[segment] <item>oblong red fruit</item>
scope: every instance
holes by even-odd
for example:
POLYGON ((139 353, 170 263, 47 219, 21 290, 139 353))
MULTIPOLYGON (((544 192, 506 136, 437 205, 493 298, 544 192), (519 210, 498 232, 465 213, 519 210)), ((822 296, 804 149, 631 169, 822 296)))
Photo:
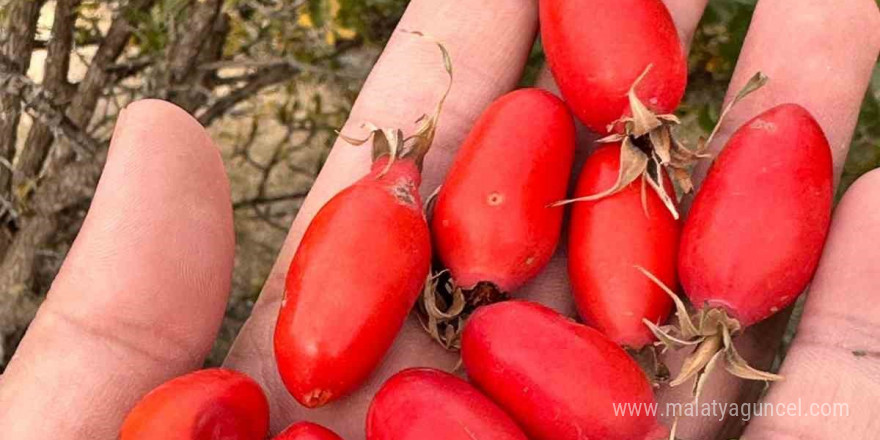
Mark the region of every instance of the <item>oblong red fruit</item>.
POLYGON ((341 437, 332 431, 318 424, 303 421, 295 423, 290 426, 273 438, 273 440, 343 440, 341 437))
POLYGON ((623 349, 594 329, 577 323, 542 305, 520 301, 507 301, 480 308, 471 317, 464 330, 461 351, 465 368, 472 381, 519 422, 531 439, 540 440, 559 440, 593 438, 607 440, 636 440, 660 438, 665 430, 647 410, 654 402, 652 388, 645 374, 623 349), (641 412, 629 411, 624 408, 639 408, 641 412))
POLYGON ((267 435, 269 416, 268 402, 260 386, 244 374, 226 369, 208 369, 193 372, 166 382, 145 395, 128 414, 121 427, 120 440, 209 440, 218 439, 263 440, 267 435))
POLYGON ((431 255, 430 237, 419 193, 420 173, 417 164, 409 158, 398 159, 386 170, 388 155, 375 161, 369 174, 335 196, 321 208, 308 227, 292 261, 286 279, 285 292, 274 334, 274 349, 281 378, 293 397, 307 408, 320 406, 353 390, 367 378, 387 352, 419 294, 429 271, 431 255))
POLYGON ((609 124, 628 113, 627 91, 650 64, 651 68, 636 89, 636 94, 648 108, 658 113, 669 113, 677 107, 685 90, 687 73, 686 58, 672 18, 661 0, 540 0, 541 37, 549 66, 564 98, 578 118, 594 132, 605 133, 609 124))
MULTIPOLYGON (((678 241, 680 234, 680 223, 675 219, 654 191, 646 188, 643 207, 642 188, 638 180, 618 192, 595 201, 581 201, 573 203, 568 238, 568 271, 578 312, 587 324, 598 329, 616 343, 633 348, 640 348, 654 340, 654 336, 642 320, 646 319, 658 324, 664 323, 670 314, 673 302, 666 293, 633 266, 641 266, 652 273, 668 286, 675 286, 678 241)), ((620 144, 599 147, 586 161, 579 177, 574 196, 578 198, 600 193, 614 186, 618 179, 620 156, 620 144)), ((672 191, 671 181, 665 180, 668 189, 672 191)))
POLYGON ((426 368, 416 368, 402 371, 388 379, 373 399, 368 412, 366 430, 368 440, 525 440, 526 437, 517 425, 504 411, 464 380, 442 371, 426 368))
POLYGON ((695 199, 683 229, 678 264, 683 290, 697 307, 722 307, 744 326, 760 321, 792 303, 806 287, 816 269, 830 223, 833 178, 830 148, 822 129, 805 108, 795 104, 784 104, 765 111, 739 128, 716 159, 695 199))
POLYGON ((575 133, 573 121, 563 102, 548 92, 536 89, 522 89, 504 95, 488 107, 478 120, 462 145, 439 193, 432 215, 432 235, 437 254, 457 284, 468 290, 480 282, 489 282, 505 293, 514 290, 533 277, 546 265, 556 248, 560 235, 564 209, 548 205, 565 197, 575 149, 575 133))

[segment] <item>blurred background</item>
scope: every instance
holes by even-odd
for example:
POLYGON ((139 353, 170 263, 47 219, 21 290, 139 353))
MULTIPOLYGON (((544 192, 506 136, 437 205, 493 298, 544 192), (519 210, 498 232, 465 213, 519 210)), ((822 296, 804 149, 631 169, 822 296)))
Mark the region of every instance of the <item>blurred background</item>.
MULTIPOLYGON (((0 369, 1 373, 50 285, 84 217, 99 176, 116 115, 130 101, 148 96, 170 100, 195 115, 210 131, 222 153, 232 188, 237 250, 231 297, 223 326, 207 364, 219 365, 258 295, 293 218, 328 154, 336 129, 341 126, 363 82, 405 8, 407 0, 0 0, 0 337, 0 369)), ((691 139, 712 130, 757 0, 712 0, 698 29, 690 56, 688 92, 679 110, 685 136, 691 139)), ((840 193, 859 175, 880 165, 880 67, 875 67, 843 176, 840 193)), ((544 61, 540 43, 535 44, 521 86, 533 83, 544 61)))

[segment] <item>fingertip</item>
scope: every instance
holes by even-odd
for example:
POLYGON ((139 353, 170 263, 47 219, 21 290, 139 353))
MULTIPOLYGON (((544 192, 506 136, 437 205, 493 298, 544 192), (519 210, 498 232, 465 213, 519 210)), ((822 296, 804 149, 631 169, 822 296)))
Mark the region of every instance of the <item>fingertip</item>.
MULTIPOLYGON (((195 118, 176 105, 162 100, 148 99, 130 103, 120 116, 113 136, 109 153, 90 210, 65 266, 70 266, 87 259, 93 267, 95 254, 105 255, 103 251, 128 247, 151 248, 145 237, 164 243, 179 236, 191 246, 176 250, 186 255, 190 252, 217 257, 224 262, 219 268, 231 267, 234 244, 230 188, 220 153, 208 134, 195 118), (202 237, 203 241, 189 243, 194 237, 202 237), (185 238, 179 234, 191 230, 192 234, 185 238), (80 253, 90 255, 77 258, 80 253)), ((171 252, 173 249, 157 248, 155 252, 171 252)))
POLYGON ((113 135, 110 153, 111 155, 120 150, 129 151, 139 154, 155 153, 160 154, 173 154, 190 153, 195 155, 193 163, 223 169, 223 164, 219 150, 214 144, 204 127, 191 115, 181 108, 172 103, 157 99, 143 99, 131 103, 125 107, 117 121, 117 125, 113 135))
POLYGON ((186 111, 171 102, 159 99, 149 98, 134 101, 128 104, 124 109, 124 113, 128 115, 135 115, 128 122, 132 123, 139 122, 149 125, 168 120, 175 120, 182 124, 187 124, 189 129, 203 129, 196 119, 186 111))

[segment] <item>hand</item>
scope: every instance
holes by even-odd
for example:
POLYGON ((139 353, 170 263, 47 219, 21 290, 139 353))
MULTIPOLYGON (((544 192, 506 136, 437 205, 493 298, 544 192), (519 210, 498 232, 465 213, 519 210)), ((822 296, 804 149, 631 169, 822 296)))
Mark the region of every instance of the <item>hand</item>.
MULTIPOLYGON (((234 246, 229 190, 220 157, 202 128, 181 110, 156 100, 134 103, 120 116, 105 169, 87 219, 49 294, 0 382, 0 431, 14 439, 76 438, 115 439, 123 416, 143 394, 165 380, 199 367, 208 352, 222 318, 230 285, 234 246)), ((875 171, 855 184, 836 212, 831 234, 796 338, 781 372, 788 380, 772 386, 767 402, 848 402, 851 416, 835 418, 759 417, 746 431, 752 437, 870 438, 878 432, 873 398, 880 393, 880 356, 877 347, 880 305, 870 297, 880 283, 876 243, 880 236, 880 172, 875 171)), ((783 0, 761 0, 729 90, 738 90, 756 70, 768 74, 772 82, 737 107, 713 147, 717 152, 731 131, 748 118, 781 102, 799 102, 812 112, 828 135, 839 173, 880 43, 880 14, 871 0, 840 2, 805 0, 794 6, 783 0)), ((435 146, 426 161, 422 191, 427 195, 440 183, 457 147, 480 112, 496 97, 516 86, 537 29, 536 3, 517 0, 447 1, 413 0, 399 27, 424 31, 447 43, 457 76, 441 120, 435 146)), ((415 365, 451 369, 458 359, 428 339, 414 318, 408 321, 379 371, 356 394, 315 411, 297 405, 281 384, 273 358, 272 335, 287 266, 309 221, 325 201, 368 171, 369 150, 338 142, 297 217, 253 313, 231 351, 226 365, 247 373, 263 384, 271 403, 273 433, 295 420, 307 419, 327 425, 349 439, 362 438, 365 409, 378 386, 395 371, 415 365)), ((366 83, 343 132, 357 134, 362 121, 411 129, 415 117, 433 106, 445 79, 434 48, 418 39, 395 33, 366 83)), ((573 316, 561 251, 544 273, 516 296, 543 302, 573 316)), ((778 346, 784 319, 766 322, 739 339, 742 354, 758 368, 765 368, 778 346)), ((735 402, 756 399, 755 386, 718 373, 709 382, 703 401, 735 402)), ((666 0, 684 40, 689 42, 707 0, 666 0)), ((678 426, 681 438, 715 438, 737 421, 688 417, 678 426)), ((687 389, 660 392, 659 401, 687 401, 687 389)), ((542 85, 553 88, 545 73, 542 85)))

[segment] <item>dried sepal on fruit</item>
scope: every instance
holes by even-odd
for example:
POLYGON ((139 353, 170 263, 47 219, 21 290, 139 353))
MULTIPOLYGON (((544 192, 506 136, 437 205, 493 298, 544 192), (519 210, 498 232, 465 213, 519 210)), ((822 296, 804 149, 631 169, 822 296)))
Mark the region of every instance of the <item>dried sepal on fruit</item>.
POLYGON ((418 316, 420 323, 424 329, 433 339, 441 344, 446 350, 460 350, 460 338, 465 316, 463 314, 466 304, 465 296, 462 290, 454 286, 448 277, 444 280, 439 280, 446 275, 446 270, 438 272, 432 272, 427 278, 422 296, 418 304, 418 316), (441 290, 441 281, 443 285, 441 290))
POLYGON ((677 386, 695 377, 693 392, 695 398, 699 396, 708 375, 719 362, 723 362, 725 370, 735 376, 750 380, 777 381, 784 378, 779 375, 758 370, 752 367, 739 355, 732 342, 732 337, 743 329, 739 321, 729 316, 725 310, 720 308, 706 308, 694 314, 679 296, 647 270, 639 266, 635 267, 665 291, 673 300, 675 305, 677 324, 659 325, 648 320, 644 320, 645 325, 652 331, 659 340, 657 344, 663 347, 663 352, 670 348, 676 350, 693 346, 693 351, 685 360, 677 376, 669 382, 670 386, 677 386))
MULTIPOLYGON (((417 316, 422 327, 432 338, 447 350, 454 351, 460 350, 460 344, 461 334, 467 319, 478 307, 509 299, 509 295, 499 290, 489 283, 479 283, 466 293, 464 289, 456 284, 448 268, 436 267, 431 270, 426 279, 422 294, 417 304, 417 316)), ((439 187, 429 195, 424 204, 425 215, 430 221, 433 206, 441 187, 439 187)))
POLYGON ((642 190, 649 186, 654 190, 675 218, 680 218, 675 202, 682 196, 693 191, 694 187, 691 177, 691 171, 698 161, 711 157, 706 151, 726 116, 736 103, 764 85, 768 78, 760 72, 756 73, 728 104, 724 108, 716 124, 708 138, 700 138, 697 142, 696 148, 691 149, 682 144, 673 134, 673 128, 682 123, 674 114, 655 114, 640 100, 636 93, 637 85, 651 72, 650 64, 633 84, 627 93, 631 115, 624 117, 610 124, 607 128, 611 134, 597 141, 599 143, 621 143, 619 176, 615 185, 607 190, 592 195, 556 202, 554 206, 583 201, 595 201, 612 195, 622 190, 639 178, 642 178, 642 190), (664 183, 663 175, 665 171, 675 187, 669 189, 664 183))
POLYGON ((627 352, 636 362, 641 368, 648 378, 654 388, 658 388, 663 384, 669 383, 670 377, 670 372, 668 368, 661 360, 656 345, 648 344, 639 349, 635 349, 624 347, 627 352))
MULTIPOLYGON (((487 283, 482 283, 474 288, 473 292, 483 291, 484 294, 466 295, 464 289, 456 285, 448 270, 444 268, 432 268, 426 279, 422 294, 417 304, 416 314, 423 329, 446 350, 453 351, 460 350, 461 335, 467 318, 478 306, 508 299, 508 296, 487 283), (487 294, 492 297, 486 299, 487 294)), ((440 186, 427 198, 424 209, 426 217, 430 220, 433 206, 441 187, 440 186)))
MULTIPOLYGON (((454 351, 460 350, 460 337, 464 322, 464 313, 466 302, 464 292, 455 286, 448 274, 448 269, 436 269, 432 267, 427 277, 422 294, 417 304, 417 316, 422 327, 431 337, 447 350, 454 351)), ((441 189, 442 185, 436 188, 426 199, 424 205, 424 211, 429 224, 432 210, 441 189)))
POLYGON ((339 137, 340 137, 350 144, 357 146, 363 145, 372 139, 373 143, 373 153, 372 157, 373 161, 386 154, 390 158, 385 167, 376 177, 384 176, 390 169, 393 164, 400 156, 403 150, 403 138, 402 129, 381 128, 369 122, 361 124, 362 128, 369 130, 369 134, 364 138, 360 139, 351 137, 338 132, 339 137))
MULTIPOLYGON (((417 316, 422 327, 431 337, 447 350, 454 351, 460 350, 460 337, 464 324, 466 301, 463 290, 455 286, 451 278, 448 274, 448 269, 439 269, 432 268, 426 279, 422 294, 417 304, 417 316)), ((426 199, 424 205, 425 216, 430 221, 432 210, 442 186, 438 186, 426 199)))
POLYGON ((402 32, 411 34, 428 39, 438 46, 442 55, 444 68, 448 76, 447 86, 437 103, 433 112, 423 114, 416 120, 417 128, 413 134, 404 137, 402 129, 396 128, 383 128, 368 122, 361 125, 370 133, 365 138, 355 138, 339 133, 340 138, 357 147, 373 140, 372 156, 373 162, 383 156, 389 156, 389 160, 382 171, 377 177, 381 177, 386 174, 396 160, 404 158, 411 158, 421 170, 423 161, 433 142, 439 117, 443 106, 451 90, 453 79, 453 72, 451 58, 448 51, 442 43, 419 31, 400 30, 402 32))
POLYGON ((461 334, 468 317, 479 307, 510 299, 510 295, 498 289, 490 283, 479 283, 472 289, 465 290, 460 286, 456 285, 446 269, 432 271, 428 277, 424 289, 423 294, 418 303, 417 315, 424 330, 436 341, 447 350, 454 351, 460 350, 460 342, 461 334))

